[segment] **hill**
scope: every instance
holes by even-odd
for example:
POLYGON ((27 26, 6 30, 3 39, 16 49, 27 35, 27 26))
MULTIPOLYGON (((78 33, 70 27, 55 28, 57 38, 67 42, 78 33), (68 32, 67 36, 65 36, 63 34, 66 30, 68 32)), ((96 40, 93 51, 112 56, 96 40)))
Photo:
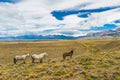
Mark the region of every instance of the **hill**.
POLYGON ((0 42, 0 80, 120 80, 120 40, 65 40, 63 41, 40 41, 30 42, 32 41, 26 42, 0 42), (31 54, 29 55, 43 53, 41 52, 46 52, 48 53, 48 57, 46 57, 43 61, 43 63, 39 63, 39 61, 35 61, 37 62, 33 64, 31 62, 31 57, 27 58, 26 60, 26 64, 22 64, 22 61, 19 61, 16 66, 13 63, 13 57, 16 55, 20 55, 25 53, 29 53, 31 54), (69 57, 65 60, 63 62, 62 55, 62 54, 71 50, 72 49, 76 50, 75 51, 73 55, 73 57, 70 61, 69 57))

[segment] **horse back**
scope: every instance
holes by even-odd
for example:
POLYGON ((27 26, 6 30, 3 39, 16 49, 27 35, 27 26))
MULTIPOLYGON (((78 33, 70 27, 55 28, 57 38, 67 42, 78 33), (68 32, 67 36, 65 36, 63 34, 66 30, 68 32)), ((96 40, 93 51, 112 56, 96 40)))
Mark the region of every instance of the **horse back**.
POLYGON ((25 58, 22 56, 15 56, 15 58, 20 60, 21 58, 21 60, 25 58))
POLYGON ((41 57, 38 55, 34 54, 30 57, 34 59, 39 59, 41 57))

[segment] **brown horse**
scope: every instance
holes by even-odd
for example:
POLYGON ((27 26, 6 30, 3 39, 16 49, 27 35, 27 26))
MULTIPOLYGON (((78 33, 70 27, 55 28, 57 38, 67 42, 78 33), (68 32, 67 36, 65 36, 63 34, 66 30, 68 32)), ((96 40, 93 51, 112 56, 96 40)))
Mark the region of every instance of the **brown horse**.
POLYGON ((74 50, 72 50, 69 52, 63 53, 63 60, 66 59, 67 56, 70 56, 70 60, 71 59, 74 52, 74 50))

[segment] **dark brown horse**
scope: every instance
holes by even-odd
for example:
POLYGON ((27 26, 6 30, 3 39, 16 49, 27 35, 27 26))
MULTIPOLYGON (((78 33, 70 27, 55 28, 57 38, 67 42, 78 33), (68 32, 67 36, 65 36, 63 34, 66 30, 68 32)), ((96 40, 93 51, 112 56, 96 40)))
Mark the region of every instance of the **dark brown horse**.
POLYGON ((70 56, 70 60, 71 59, 74 52, 74 50, 72 50, 69 52, 63 53, 63 60, 66 59, 67 56, 70 56))

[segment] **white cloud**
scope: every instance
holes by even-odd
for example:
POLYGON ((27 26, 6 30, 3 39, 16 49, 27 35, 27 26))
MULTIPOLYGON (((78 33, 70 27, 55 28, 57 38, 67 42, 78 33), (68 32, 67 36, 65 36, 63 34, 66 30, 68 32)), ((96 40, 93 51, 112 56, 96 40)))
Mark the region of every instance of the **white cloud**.
POLYGON ((93 9, 110 6, 119 6, 120 0, 111 0, 107 1, 101 0, 103 1, 85 0, 47 0, 23 0, 20 2, 15 4, 9 3, 0 3, 0 36, 15 36, 27 34, 29 33, 46 35, 47 34, 63 34, 76 36, 83 35, 87 34, 88 33, 80 32, 80 30, 89 29, 93 26, 103 26, 104 24, 111 23, 115 20, 120 19, 120 12, 119 8, 108 11, 97 13, 93 13, 87 18, 81 18, 77 16, 77 14, 64 17, 64 20, 61 21, 52 16, 51 13, 54 10, 70 10, 89 9, 93 9), (45 30, 52 30, 52 29, 54 30, 48 33, 44 33, 45 30), (60 25, 63 24, 65 24, 61 26, 57 26, 60 25))
POLYGON ((116 20, 119 20, 120 18, 120 10, 119 12, 120 8, 118 9, 115 9, 111 10, 99 13, 93 13, 84 21, 79 22, 80 27, 81 26, 84 26, 83 30, 84 29, 90 29, 92 27, 100 27, 105 25, 103 24, 109 24, 116 20))
MULTIPOLYGON (((75 9, 79 10, 82 9, 95 9, 105 7, 118 6, 120 6, 119 2, 120 4, 120 0, 83 0, 85 1, 81 1, 83 2, 78 5, 86 4, 85 5, 81 7, 78 6, 77 8, 76 6, 75 9)), ((73 9, 74 9, 74 8, 73 8, 73 9)))

